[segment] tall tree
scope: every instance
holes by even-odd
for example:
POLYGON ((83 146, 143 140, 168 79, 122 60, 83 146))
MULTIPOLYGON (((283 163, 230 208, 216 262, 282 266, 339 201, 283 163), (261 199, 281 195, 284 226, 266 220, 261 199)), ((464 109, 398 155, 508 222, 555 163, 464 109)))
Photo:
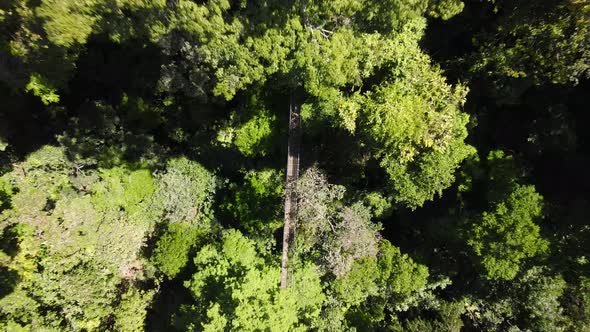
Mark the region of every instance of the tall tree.
POLYGON ((553 0, 540 2, 520 1, 494 1, 498 13, 496 26, 477 37, 479 52, 475 56, 476 62, 472 70, 497 78, 507 77, 518 78, 528 77, 537 83, 549 82, 561 84, 574 83, 590 76, 590 4, 587 0, 553 0))

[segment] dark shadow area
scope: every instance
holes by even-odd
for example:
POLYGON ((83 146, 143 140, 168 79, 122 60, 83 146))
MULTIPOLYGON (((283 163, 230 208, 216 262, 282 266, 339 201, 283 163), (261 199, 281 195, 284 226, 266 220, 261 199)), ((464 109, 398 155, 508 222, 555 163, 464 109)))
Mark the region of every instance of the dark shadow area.
POLYGON ((11 270, 6 267, 0 267, 0 299, 4 298, 8 294, 12 293, 17 284, 19 279, 18 274, 16 271, 11 270))
POLYGON ((120 103, 123 93, 136 96, 152 96, 156 90, 156 85, 160 76, 160 69, 164 59, 158 46, 153 44, 146 44, 144 40, 131 40, 123 44, 115 44, 102 34, 91 38, 86 45, 84 53, 80 55, 76 65, 77 70, 68 84, 69 90, 63 99, 63 103, 69 110, 75 110, 85 102, 95 100, 102 100, 110 104, 116 105, 120 103))
POLYGON ((5 138, 9 145, 9 149, 14 152, 17 158, 21 159, 28 154, 38 149, 43 145, 55 143, 55 135, 60 132, 64 127, 60 120, 64 120, 59 109, 51 110, 46 109, 39 99, 33 95, 15 92, 11 88, 0 83, 0 96, 3 104, 0 110, 0 136, 5 138))
MULTIPOLYGON (((4 229, 0 237, 0 257, 4 258, 8 260, 17 255, 19 248, 19 241, 14 227, 9 227, 4 229)), ((9 267, 0 265, 0 299, 11 293, 16 286, 19 280, 18 272, 10 269, 9 267)))
POLYGON ((188 289, 183 286, 182 283, 175 279, 176 280, 166 281, 159 286, 165 291, 158 292, 154 301, 148 311, 144 329, 151 332, 170 331, 180 331, 183 329, 174 326, 173 315, 178 312, 179 307, 184 304, 190 304, 194 302, 193 298, 188 289))

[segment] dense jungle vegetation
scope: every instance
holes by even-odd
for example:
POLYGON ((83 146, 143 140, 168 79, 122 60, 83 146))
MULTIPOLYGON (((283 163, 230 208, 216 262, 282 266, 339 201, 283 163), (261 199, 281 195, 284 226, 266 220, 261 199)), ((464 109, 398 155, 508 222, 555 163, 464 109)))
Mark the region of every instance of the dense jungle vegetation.
POLYGON ((590 121, 590 0, 0 0, 0 331, 590 331, 590 130, 583 129, 590 121), (287 143, 289 136, 289 111, 295 102, 301 113, 300 177, 291 187, 286 186, 287 143), (297 207, 288 254, 288 287, 280 287, 285 188, 292 188, 297 207))

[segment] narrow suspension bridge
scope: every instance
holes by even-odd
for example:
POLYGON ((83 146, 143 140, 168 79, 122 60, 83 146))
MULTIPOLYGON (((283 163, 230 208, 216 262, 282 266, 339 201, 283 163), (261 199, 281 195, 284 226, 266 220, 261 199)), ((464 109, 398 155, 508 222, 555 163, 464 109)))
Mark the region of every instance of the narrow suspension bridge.
POLYGON ((295 194, 294 187, 299 177, 299 164, 301 140, 301 134, 300 103, 295 98, 292 92, 290 98, 289 122, 288 145, 288 151, 286 175, 286 186, 284 210, 284 222, 281 267, 281 288, 285 288, 288 286, 289 254, 289 246, 294 233, 294 225, 297 207, 297 199, 295 194))

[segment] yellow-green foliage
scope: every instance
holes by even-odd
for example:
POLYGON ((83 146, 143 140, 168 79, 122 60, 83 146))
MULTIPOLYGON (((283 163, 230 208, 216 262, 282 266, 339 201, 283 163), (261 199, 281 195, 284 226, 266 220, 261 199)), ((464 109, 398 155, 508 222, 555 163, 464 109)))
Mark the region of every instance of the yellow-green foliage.
POLYGON ((107 169, 100 169, 100 175, 101 181, 92 187, 94 203, 99 209, 110 209, 120 207, 131 214, 137 211, 140 203, 149 199, 155 190, 154 182, 150 170, 146 169, 134 170, 134 171, 121 167, 107 169))
POLYGON ((393 81, 382 85, 367 95, 363 105, 366 134, 374 143, 377 155, 381 157, 381 165, 388 173, 391 186, 396 191, 395 200, 410 207, 415 208, 441 194, 454 180, 455 171, 463 160, 474 152, 473 148, 466 144, 468 116, 460 111, 467 92, 463 86, 452 87, 446 83, 440 71, 431 65, 427 56, 412 48, 406 56, 412 57, 393 72, 393 81))
POLYGON ((189 260, 189 255, 192 249, 196 248, 204 234, 203 230, 189 224, 183 223, 170 223, 164 233, 157 241, 151 260, 168 278, 172 279, 185 267, 189 260))
POLYGON ((239 151, 246 156, 255 156, 259 155, 263 156, 267 153, 268 147, 271 143, 270 140, 277 125, 275 116, 266 111, 264 111, 257 114, 235 130, 235 135, 234 144, 239 151))
POLYGON ((27 157, 27 161, 19 165, 12 172, 5 175, 4 177, 13 187, 18 188, 18 194, 12 197, 12 207, 22 216, 31 216, 36 214, 44 208, 48 202, 57 200, 60 196, 60 192, 68 187, 68 174, 72 166, 65 156, 63 149, 51 146, 45 146, 40 149, 32 153, 27 157))
POLYGON ((155 290, 150 290, 146 291, 133 288, 129 288, 126 293, 121 295, 121 301, 114 313, 116 325, 115 330, 123 332, 136 332, 145 331, 145 322, 147 315, 148 306, 151 302, 151 298, 155 295, 155 290))
POLYGON ((61 148, 46 146, 30 155, 24 162, 16 165, 13 171, 3 177, 3 181, 8 180, 15 189, 12 199, 12 208, 2 212, 3 225, 9 225, 17 241, 16 254, 3 263, 9 270, 18 274, 18 282, 11 293, 0 302, 0 316, 12 318, 8 326, 21 326, 30 330, 68 329, 74 331, 96 331, 114 314, 125 325, 131 314, 138 319, 143 316, 154 292, 149 292, 135 302, 133 311, 125 312, 129 302, 127 298, 121 298, 120 287, 123 282, 145 278, 144 263, 139 255, 146 236, 153 226, 148 218, 137 216, 146 211, 145 200, 154 191, 150 172, 146 170, 129 171, 123 168, 102 171, 101 177, 89 177, 91 190, 85 190, 74 183, 77 179, 86 175, 69 162, 61 148))
POLYGON ((89 35, 93 32, 96 23, 99 18, 94 8, 101 2, 94 0, 85 0, 81 1, 65 0, 43 0, 37 10, 37 15, 45 20, 44 27, 46 33, 49 40, 57 46, 70 47, 76 44, 84 44, 89 35))
POLYGON ((333 322, 324 322, 320 325, 327 329, 334 328, 343 329, 339 324, 346 324, 346 320, 358 329, 371 330, 375 329, 374 323, 382 321, 389 310, 400 311, 405 311, 414 306, 422 299, 426 297, 430 290, 439 286, 435 284, 428 284, 428 269, 423 265, 417 263, 406 254, 402 254, 399 248, 394 246, 386 240, 379 242, 379 254, 375 257, 370 257, 357 260, 347 274, 331 282, 329 294, 333 295, 336 302, 332 304, 332 308, 324 311, 325 315, 331 316, 333 322))
POLYGON ((217 70, 215 76, 218 82, 214 90, 214 94, 223 96, 228 100, 232 98, 237 90, 243 89, 248 84, 263 79, 264 67, 258 60, 254 54, 250 52, 246 46, 240 42, 240 31, 244 30, 242 23, 237 19, 230 19, 226 21, 224 16, 231 6, 228 0, 211 1, 201 4, 186 0, 179 0, 176 6, 176 10, 171 17, 171 27, 179 28, 193 35, 201 44, 203 60, 217 70))
POLYGON ((442 18, 443 20, 447 20, 460 13, 461 13, 464 7, 464 3, 460 0, 435 0, 431 1, 429 9, 429 15, 442 18))
POLYGON ((380 248, 381 255, 378 260, 380 274, 379 283, 383 286, 387 287, 388 291, 393 297, 398 309, 403 309, 412 295, 426 288, 429 274, 427 267, 417 263, 410 257, 406 254, 402 253, 400 249, 392 245, 387 241, 382 241, 380 248))
MULTIPOLYGON (((307 92, 313 96, 302 108, 302 116, 308 121, 319 115, 327 116, 335 122, 334 124, 347 130, 368 146, 374 157, 378 159, 389 176, 389 183, 394 192, 393 200, 411 208, 422 206, 452 184, 455 171, 464 159, 474 153, 474 149, 466 144, 468 115, 460 112, 468 90, 462 85, 452 86, 446 82, 441 70, 431 64, 430 58, 420 50, 419 42, 425 28, 425 20, 413 14, 396 22, 381 22, 384 17, 376 18, 381 27, 391 24, 392 34, 374 32, 370 34, 354 32, 346 27, 335 27, 335 31, 325 38, 318 35, 314 43, 302 44, 299 64, 306 64, 303 69, 307 92), (385 78, 382 82, 360 89, 365 79, 380 69, 385 78), (351 91, 344 91, 343 86, 352 86, 351 91)), ((426 2, 418 2, 416 8, 426 6, 426 2)), ((378 6, 374 10, 394 10, 378 6)), ((390 1, 397 5, 406 6, 395 1, 390 1)))
POLYGON ((373 215, 378 218, 384 217, 388 216, 391 212, 392 205, 390 200, 389 200, 381 194, 377 192, 371 192, 366 194, 364 199, 364 203, 372 210, 373 215))
POLYGON ((468 243, 479 257, 489 279, 513 279, 517 274, 524 259, 535 256, 546 251, 549 243, 541 237, 539 227, 536 222, 542 217, 543 198, 536 192, 535 187, 530 185, 526 186, 516 185, 504 200, 500 201, 489 211, 484 212, 480 217, 474 220, 469 235, 468 243))
POLYGON ((324 298, 319 277, 312 266, 306 266, 294 272, 292 286, 287 289, 279 289, 280 268, 277 263, 268 264, 255 250, 254 242, 246 238, 237 231, 231 230, 226 233, 221 244, 205 246, 199 251, 194 260, 197 270, 191 279, 185 282, 185 286, 189 288, 197 304, 191 308, 190 315, 195 321, 194 329, 210 330, 223 328, 231 330, 254 331, 262 330, 273 331, 303 331, 309 329, 305 324, 318 317, 324 298))
POLYGON ((40 97, 43 104, 48 105, 52 103, 58 103, 61 97, 57 94, 57 90, 54 88, 38 74, 34 73, 31 74, 29 82, 26 87, 26 91, 31 91, 35 96, 40 97))
POLYGON ((376 283, 378 277, 381 272, 375 258, 366 258, 356 261, 349 272, 342 277, 334 281, 331 286, 335 294, 345 307, 352 307, 360 304, 372 295, 376 295, 379 289, 376 283))
POLYGON ((1 136, 0 139, 0 152, 2 152, 6 151, 6 149, 9 145, 1 136))
POLYGON ((251 171, 245 174, 243 185, 232 185, 231 188, 235 190, 235 198, 224 206, 231 214, 235 221, 239 221, 241 226, 252 236, 260 235, 264 237, 268 240, 277 229, 282 226, 282 219, 283 207, 282 202, 284 191, 284 177, 282 173, 271 169, 265 169, 258 171, 251 171))
POLYGON ((9 184, 5 179, 1 178, 0 179, 0 212, 4 209, 9 208, 11 203, 10 202, 12 194, 13 194, 12 189, 9 184))
POLYGON ((155 40, 167 30, 156 13, 166 8, 166 2, 162 0, 153 1, 133 0, 120 0, 111 2, 102 0, 42 0, 40 6, 36 8, 36 15, 43 20, 43 27, 49 41, 55 45, 66 48, 71 48, 85 44, 91 34, 101 32, 105 27, 112 40, 119 42, 137 35, 145 30, 148 38, 155 40), (142 12, 141 17, 136 17, 136 22, 132 22, 123 12, 142 12))

